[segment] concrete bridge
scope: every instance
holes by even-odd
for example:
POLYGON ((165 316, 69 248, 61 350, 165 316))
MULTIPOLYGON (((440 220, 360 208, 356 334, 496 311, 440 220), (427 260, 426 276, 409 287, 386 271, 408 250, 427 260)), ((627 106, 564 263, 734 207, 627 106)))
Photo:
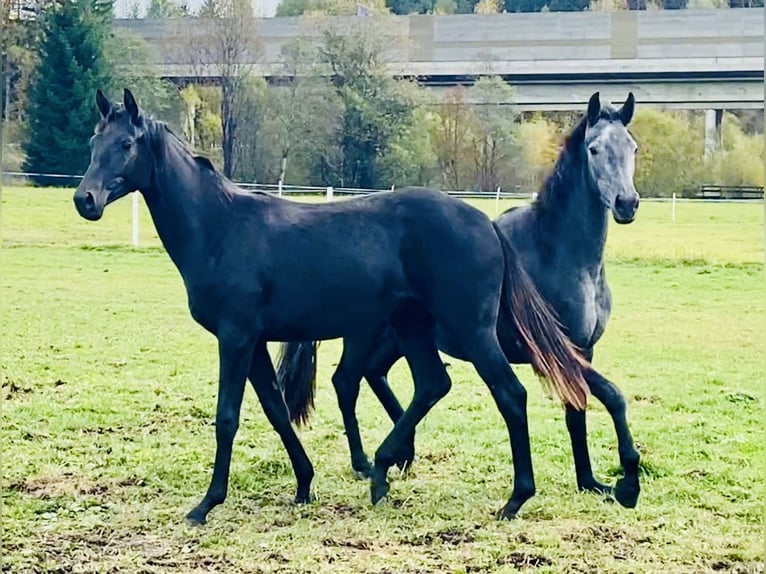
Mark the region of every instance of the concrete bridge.
MULTIPOLYGON (((764 9, 732 9, 622 12, 548 13, 443 16, 421 15, 390 17, 384 27, 391 39, 384 57, 392 76, 411 77, 439 92, 458 84, 470 84, 477 75, 498 74, 517 87, 516 104, 523 110, 581 110, 594 90, 600 90, 604 98, 619 101, 632 89, 642 106, 713 110, 762 108, 764 99, 764 9)), ((194 62, 191 51, 210 34, 204 20, 186 18, 155 20, 115 20, 115 25, 144 39, 149 44, 162 76, 176 80, 216 80, 222 75, 218 61, 194 62)), ((289 75, 283 67, 282 48, 293 39, 319 34, 297 18, 253 19, 251 35, 257 39, 259 49, 247 57, 254 63, 254 72, 272 81, 289 75)), ((338 30, 352 30, 366 22, 364 17, 337 17, 328 19, 338 30)))

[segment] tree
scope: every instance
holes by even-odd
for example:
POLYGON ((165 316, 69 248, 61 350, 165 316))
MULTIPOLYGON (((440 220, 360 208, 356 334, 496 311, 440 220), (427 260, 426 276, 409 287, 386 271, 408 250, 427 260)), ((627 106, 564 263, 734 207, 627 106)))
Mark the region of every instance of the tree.
MULTIPOLYGON (((519 124, 519 139, 521 147, 521 155, 523 166, 520 170, 523 184, 528 188, 539 189, 544 177, 553 167, 560 151, 562 142, 562 128, 554 122, 547 120, 541 113, 537 113, 519 124)), ((566 128, 571 128, 575 121, 566 128)))
MULTIPOLYGON (((343 105, 330 80, 319 75, 316 64, 317 60, 316 47, 299 40, 285 48, 282 74, 290 79, 285 86, 269 86, 263 109, 267 111, 262 121, 264 132, 269 135, 268 145, 279 154, 279 170, 275 180, 288 181, 288 159, 297 157, 304 168, 310 168, 311 163, 317 163, 321 157, 332 158, 337 155, 336 130, 341 121, 343 105)), ((306 176, 310 177, 309 173, 297 175, 306 176)))
POLYGON ((387 7, 395 14, 399 15, 418 14, 425 14, 433 12, 435 4, 434 0, 387 0, 386 3, 387 7))
MULTIPOLYGON (((722 121, 722 146, 714 153, 711 169, 705 173, 706 183, 714 183, 724 185, 764 185, 764 146, 762 134, 753 135, 745 133, 742 123, 738 117, 730 113, 724 113, 722 121)), ((704 134, 704 119, 701 115, 693 124, 694 131, 699 134, 704 134)))
POLYGON ((704 132, 701 126, 696 131, 687 113, 662 111, 648 108, 643 108, 637 112, 631 124, 631 131, 637 142, 640 150, 637 158, 635 180, 637 188, 642 195, 651 196, 669 196, 673 192, 679 193, 685 188, 699 185, 703 178, 703 164, 704 132), (697 137, 689 137, 697 132, 697 137))
POLYGON ((341 152, 340 164, 334 165, 325 157, 318 168, 332 185, 373 188, 380 186, 388 187, 388 182, 383 181, 380 160, 385 156, 392 141, 412 122, 415 103, 411 97, 412 93, 398 89, 397 81, 390 76, 382 60, 382 54, 393 38, 379 31, 389 28, 382 17, 361 19, 353 33, 326 28, 322 35, 319 50, 322 61, 329 67, 335 89, 343 104, 343 113, 338 132, 338 140, 341 152))
POLYGON ((385 0, 366 0, 362 3, 357 0, 282 0, 277 7, 276 15, 279 17, 291 17, 307 15, 311 15, 315 16, 322 15, 328 16, 353 15, 357 14, 358 6, 362 4, 373 12, 379 14, 387 12, 385 0))
POLYGON ((151 0, 147 11, 146 18, 157 18, 180 17, 185 15, 188 13, 184 6, 172 0, 151 0))
POLYGON ((547 1, 545 0, 505 0, 505 8, 506 12, 538 12, 542 10, 545 5, 546 7, 547 1))
POLYGON ((52 0, 2 0, 2 35, 0 39, 2 47, 2 64, 3 82, 2 113, 3 123, 14 120, 23 122, 30 77, 36 66, 35 45, 40 23, 40 17, 46 7, 52 7, 52 0))
POLYGON ((130 88, 135 97, 141 102, 141 107, 151 115, 163 118, 174 129, 182 127, 183 106, 177 90, 171 82, 159 78, 155 68, 151 63, 148 47, 142 39, 128 32, 120 30, 105 40, 104 53, 112 76, 108 89, 118 94, 126 87, 130 88))
POLYGON ((473 130, 474 117, 470 105, 467 101, 465 87, 457 86, 447 92, 441 106, 434 126, 432 130, 432 139, 435 153, 445 186, 452 190, 464 190, 470 177, 471 134, 473 130))
POLYGON ((503 2, 500 0, 480 0, 474 7, 474 12, 477 14, 496 14, 501 12, 503 8, 503 2))
POLYGON ((476 188, 483 191, 494 191, 503 181, 509 182, 519 161, 517 112, 513 104, 515 100, 515 90, 498 76, 480 78, 468 91, 470 98, 476 102, 473 112, 475 119, 473 123, 473 146, 476 188))
MULTIPOLYGON (((46 11, 41 24, 41 39, 38 50, 39 62, 32 79, 27 110, 29 125, 29 140, 26 145, 25 171, 41 173, 78 174, 84 172, 89 162, 87 142, 98 119, 98 113, 93 103, 95 91, 111 84, 104 52, 104 44, 111 31, 112 2, 108 0, 69 0, 57 3, 46 11)), ((36 183, 48 184, 55 183, 50 178, 33 178, 36 183)), ((71 185, 74 180, 55 180, 56 184, 71 185)))
POLYGON ((582 11, 588 9, 589 5, 589 0, 549 0, 547 5, 549 10, 555 12, 582 11))
POLYGON ((256 38, 253 15, 253 7, 250 0, 206 0, 200 11, 200 20, 203 24, 201 35, 189 38, 188 44, 184 49, 184 61, 191 62, 199 77, 208 72, 219 80, 221 92, 220 115, 222 137, 223 173, 228 177, 232 177, 236 169, 236 159, 237 131, 241 117, 239 100, 242 95, 242 88, 251 74, 259 53, 259 46, 256 38))

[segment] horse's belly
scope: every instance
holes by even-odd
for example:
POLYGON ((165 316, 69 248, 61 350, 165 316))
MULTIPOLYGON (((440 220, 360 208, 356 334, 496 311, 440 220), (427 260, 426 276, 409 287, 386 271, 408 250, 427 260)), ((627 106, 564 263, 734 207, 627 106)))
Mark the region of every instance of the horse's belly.
POLYGON ((368 325, 371 330, 387 322, 398 303, 412 295, 400 285, 393 285, 378 281, 351 281, 347 282, 315 285, 307 290, 286 289, 274 292, 262 313, 265 335, 270 340, 317 340, 337 338, 362 330, 368 325))

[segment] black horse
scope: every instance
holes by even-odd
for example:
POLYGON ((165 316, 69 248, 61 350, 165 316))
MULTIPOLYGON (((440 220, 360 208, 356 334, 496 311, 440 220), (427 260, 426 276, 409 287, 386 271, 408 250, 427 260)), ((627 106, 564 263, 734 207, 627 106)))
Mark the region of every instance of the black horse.
MULTIPOLYGON (((588 360, 592 359, 594 346, 603 334, 611 309, 611 295, 606 280, 603 260, 609 212, 619 224, 633 222, 640 201, 633 180, 637 145, 627 129, 634 113, 635 101, 631 92, 619 111, 608 104, 602 106, 597 91, 590 99, 586 114, 568 135, 554 168, 533 204, 509 209, 494 222, 498 233, 512 245, 533 282, 556 313, 572 341, 582 349, 588 360)), ((357 473, 368 476, 372 470, 362 447, 355 410, 360 380, 347 367, 346 362, 361 363, 368 383, 394 421, 399 419, 403 410, 388 385, 386 375, 402 353, 392 330, 388 328, 365 357, 351 356, 345 352, 333 378, 351 452, 352 466, 357 473)), ((638 473, 639 455, 635 448, 627 425, 625 400, 619 388, 589 367, 584 375, 591 391, 606 407, 613 419, 618 439, 619 453, 625 476, 618 481, 614 496, 625 507, 634 507, 640 491, 638 473)), ((610 495, 612 489, 596 480, 593 474, 587 445, 585 411, 566 406, 566 422, 571 438, 578 488, 610 495)), ((295 388, 314 388, 313 371, 299 367, 311 364, 315 353, 314 344, 306 342, 283 345, 278 372, 280 384, 295 388)), ((529 356, 514 324, 501 314, 498 325, 498 336, 508 361, 521 364, 529 362, 529 356)), ((438 348, 458 358, 466 358, 452 335, 436 326, 438 348)), ((414 436, 410 436, 407 450, 403 448, 400 465, 405 466, 414 458, 414 436)))
POLYGON ((415 398, 377 452, 372 498, 374 503, 387 493, 386 471, 400 456, 401 445, 433 404, 448 392, 451 384, 435 344, 434 326, 437 322, 488 385, 510 430, 516 481, 504 514, 511 517, 534 491, 524 388, 512 372, 497 338, 497 321, 502 307, 521 333, 534 366, 574 408, 585 409, 588 390, 581 373, 588 362, 579 355, 520 266, 516 253, 496 232, 490 219, 473 207, 432 189, 410 189, 321 205, 294 203, 270 195, 245 193, 220 174, 207 159, 192 155, 163 123, 146 118, 127 89, 122 107, 115 106, 98 90, 95 100, 102 117, 91 140, 91 163, 73 198, 78 213, 88 220, 99 220, 106 205, 135 190, 142 192, 160 238, 184 280, 191 316, 218 339, 220 366, 216 427, 216 453, 212 479, 206 495, 187 517, 192 523, 203 523, 210 510, 226 498, 233 439, 238 427, 245 382, 249 377, 269 421, 281 437, 297 478, 296 502, 309 502, 313 467, 295 433, 267 349, 267 341, 301 341, 346 337, 357 354, 368 356, 386 325, 391 327, 413 373, 415 398))

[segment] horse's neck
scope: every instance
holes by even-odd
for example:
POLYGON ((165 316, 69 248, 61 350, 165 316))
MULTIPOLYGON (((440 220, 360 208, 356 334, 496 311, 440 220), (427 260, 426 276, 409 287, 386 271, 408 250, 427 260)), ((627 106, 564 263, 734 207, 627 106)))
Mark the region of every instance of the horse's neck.
POLYGON ((561 171, 551 183, 553 189, 547 200, 551 203, 539 212, 543 219, 541 227, 544 232, 558 238, 553 246, 557 249, 566 251, 566 259, 580 266, 599 267, 603 258, 606 242, 608 222, 608 213, 599 199, 596 192, 590 189, 584 168, 572 165, 561 171))
POLYGON ((189 154, 179 156, 176 161, 168 161, 156 172, 150 187, 143 192, 149 210, 160 238, 166 250, 184 278, 189 280, 192 268, 199 268, 199 262, 205 260, 207 251, 211 249, 213 242, 211 235, 225 227, 224 219, 225 203, 222 197, 223 190, 203 188, 203 180, 200 168, 189 154))

